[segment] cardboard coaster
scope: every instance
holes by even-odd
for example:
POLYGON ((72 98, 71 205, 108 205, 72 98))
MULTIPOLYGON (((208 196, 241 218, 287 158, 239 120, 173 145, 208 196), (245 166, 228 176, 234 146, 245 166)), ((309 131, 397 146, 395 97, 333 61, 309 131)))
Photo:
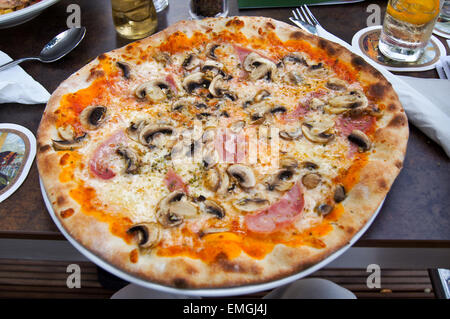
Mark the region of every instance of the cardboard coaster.
POLYGON ((36 140, 34 136, 27 128, 14 124, 0 124, 0 203, 7 198, 17 190, 26 178, 30 169, 36 153, 36 140))
POLYGON ((394 61, 385 57, 378 49, 378 45, 379 37, 382 26, 371 26, 358 31, 353 37, 352 42, 352 46, 361 54, 368 57, 378 64, 383 66, 390 71, 405 72, 413 72, 430 70, 435 68, 435 64, 439 61, 440 57, 446 55, 446 51, 444 46, 440 40, 433 36, 431 38, 421 58, 417 61, 412 63, 400 62, 394 61))

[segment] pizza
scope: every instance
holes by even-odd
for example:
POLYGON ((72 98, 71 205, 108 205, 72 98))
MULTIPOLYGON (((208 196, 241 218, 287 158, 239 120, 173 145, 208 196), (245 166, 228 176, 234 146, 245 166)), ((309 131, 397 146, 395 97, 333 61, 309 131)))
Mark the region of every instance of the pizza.
POLYGON ((76 241, 110 264, 134 276, 159 284, 181 288, 228 287, 267 282, 288 276, 317 263, 345 245, 368 221, 380 205, 402 167, 408 136, 407 118, 395 92, 383 76, 361 58, 337 44, 309 34, 282 22, 263 17, 231 17, 179 22, 152 36, 99 56, 64 81, 51 96, 43 115, 38 132, 38 168, 46 193, 61 224, 76 241))

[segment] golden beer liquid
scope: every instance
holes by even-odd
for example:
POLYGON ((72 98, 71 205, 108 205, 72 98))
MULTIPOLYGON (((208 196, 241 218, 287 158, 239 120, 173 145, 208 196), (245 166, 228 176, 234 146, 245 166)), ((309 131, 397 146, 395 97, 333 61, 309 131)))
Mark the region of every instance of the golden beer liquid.
POLYGON ((117 32, 123 37, 130 39, 140 39, 155 33, 157 26, 157 20, 156 11, 152 0, 111 0, 113 21, 117 32))

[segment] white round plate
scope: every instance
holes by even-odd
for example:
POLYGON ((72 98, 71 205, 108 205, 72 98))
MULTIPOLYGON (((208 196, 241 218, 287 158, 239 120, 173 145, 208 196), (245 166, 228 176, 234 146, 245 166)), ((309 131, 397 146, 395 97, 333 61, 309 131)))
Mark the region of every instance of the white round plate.
POLYGON ((348 244, 344 246, 320 262, 296 274, 277 280, 265 283, 226 288, 183 289, 176 288, 151 282, 132 275, 112 265, 105 260, 96 255, 83 246, 68 234, 60 222, 54 211, 46 193, 41 178, 40 185, 44 201, 52 219, 66 239, 82 254, 87 258, 100 267, 114 275, 124 280, 146 288, 152 289, 171 294, 177 294, 185 296, 214 297, 221 297, 241 295, 254 293, 276 288, 285 285, 302 278, 320 269, 340 256, 356 242, 364 233, 369 227, 375 219, 382 207, 384 200, 369 220, 357 234, 350 240, 348 244))
POLYGON ((40 14, 44 10, 50 6, 56 3, 61 0, 41 0, 41 1, 32 5, 16 11, 6 14, 0 15, 0 29, 12 27, 26 22, 34 18, 40 14))
POLYGON ((362 40, 369 35, 374 33, 378 30, 382 28, 382 26, 370 26, 359 31, 352 37, 352 45, 354 52, 369 59, 373 62, 380 66, 382 66, 388 70, 400 72, 417 72, 430 70, 434 69, 441 56, 446 56, 446 49, 440 40, 434 36, 431 36, 429 44, 425 49, 424 57, 419 59, 418 63, 407 63, 385 64, 380 62, 364 52, 362 48, 362 40))

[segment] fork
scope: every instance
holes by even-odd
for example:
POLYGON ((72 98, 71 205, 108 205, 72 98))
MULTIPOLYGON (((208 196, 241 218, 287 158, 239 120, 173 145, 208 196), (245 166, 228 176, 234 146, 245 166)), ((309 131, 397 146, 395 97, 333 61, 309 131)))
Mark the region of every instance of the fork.
POLYGON ((305 31, 311 33, 318 36, 318 32, 317 28, 318 26, 322 28, 323 30, 323 28, 318 21, 311 12, 307 6, 308 5, 302 5, 302 6, 291 11, 294 17, 295 18, 291 17, 289 18, 291 22, 292 22, 298 26, 305 31))

